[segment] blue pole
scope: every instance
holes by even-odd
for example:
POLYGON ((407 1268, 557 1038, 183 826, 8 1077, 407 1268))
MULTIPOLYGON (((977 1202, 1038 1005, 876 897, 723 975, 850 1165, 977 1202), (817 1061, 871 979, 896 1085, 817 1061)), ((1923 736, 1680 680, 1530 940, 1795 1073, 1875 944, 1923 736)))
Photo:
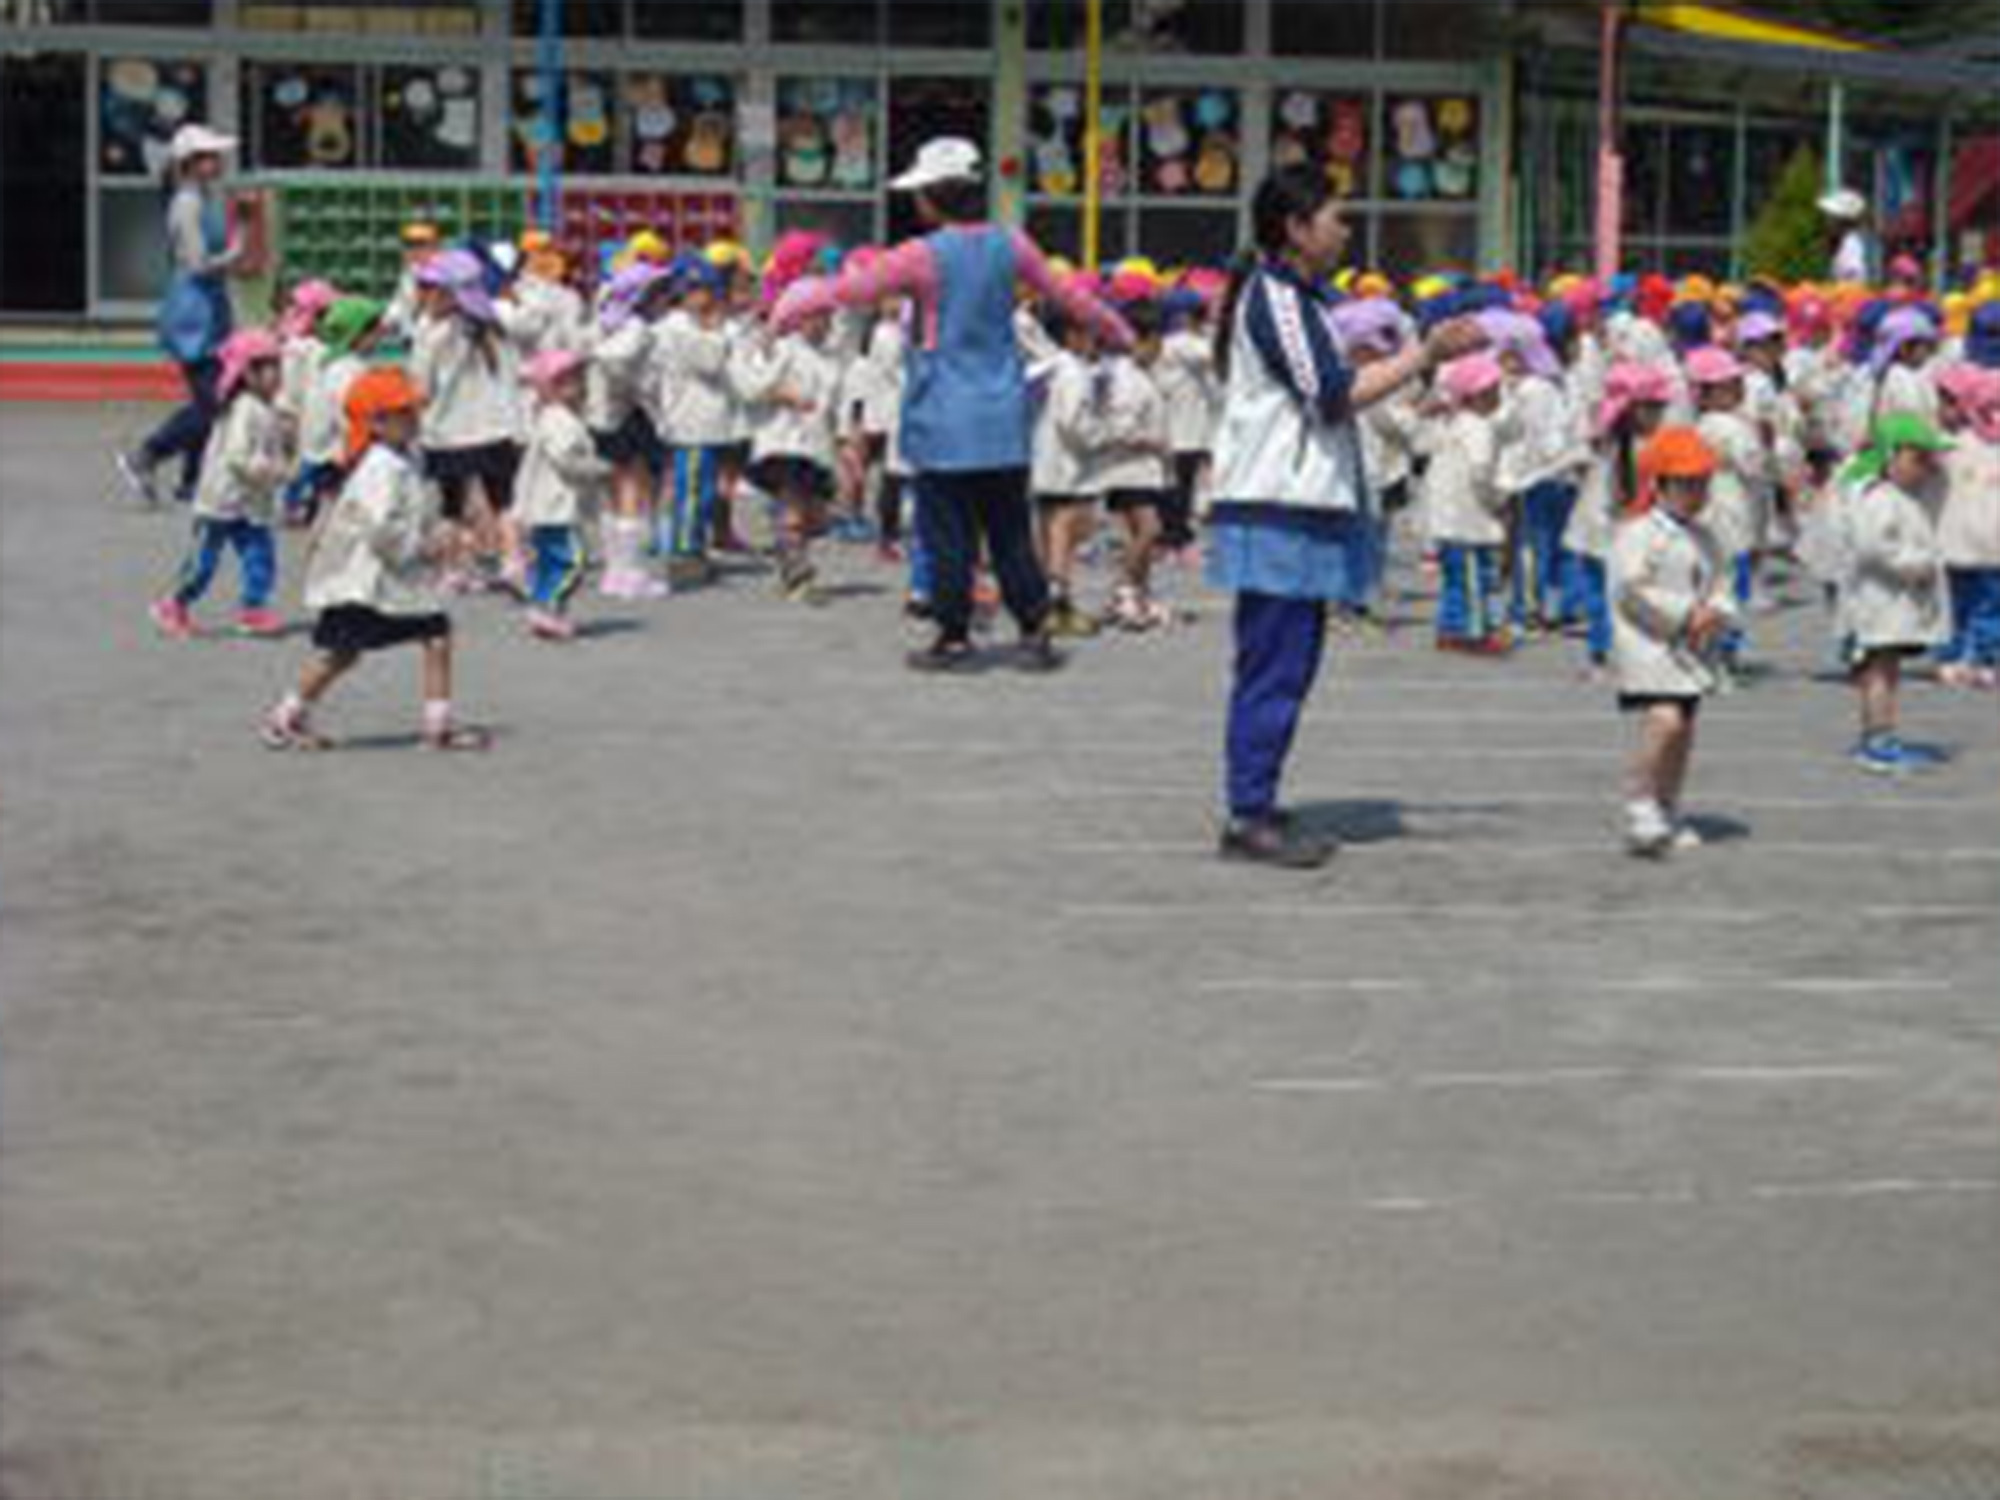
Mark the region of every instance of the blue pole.
POLYGON ((562 0, 541 0, 537 63, 542 85, 541 149, 537 163, 537 222, 541 228, 553 234, 558 227, 559 161, 564 132, 562 126, 565 112, 563 54, 561 18, 562 0))

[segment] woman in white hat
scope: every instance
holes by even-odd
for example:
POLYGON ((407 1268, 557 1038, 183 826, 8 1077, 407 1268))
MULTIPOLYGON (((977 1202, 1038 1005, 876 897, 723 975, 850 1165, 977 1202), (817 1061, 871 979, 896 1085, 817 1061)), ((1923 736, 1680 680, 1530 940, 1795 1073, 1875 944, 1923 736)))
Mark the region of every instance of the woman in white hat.
POLYGON ((157 315, 161 345, 182 371, 190 400, 167 419, 135 453, 119 455, 119 468, 144 503, 157 503, 156 470, 160 463, 178 454, 183 461, 178 498, 192 497, 202 455, 216 412, 220 348, 232 332, 232 316, 226 278, 243 258, 244 246, 231 236, 221 182, 237 140, 198 123, 184 124, 172 138, 163 189, 167 196, 166 226, 172 275, 157 315))
POLYGON ((1830 232, 1835 242, 1832 267, 1833 280, 1840 283, 1871 284, 1876 256, 1867 229, 1868 203, 1860 193, 1850 188, 1842 188, 1824 195, 1818 202, 1819 211, 1830 221, 1830 232))

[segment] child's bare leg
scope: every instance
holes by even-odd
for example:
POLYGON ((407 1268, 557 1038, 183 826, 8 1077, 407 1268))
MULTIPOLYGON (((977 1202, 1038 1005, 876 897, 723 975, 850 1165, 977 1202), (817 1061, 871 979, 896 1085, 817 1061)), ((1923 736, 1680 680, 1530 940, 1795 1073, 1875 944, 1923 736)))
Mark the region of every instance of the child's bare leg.
POLYGON ((452 696, 453 680, 453 666, 451 636, 445 635, 422 642, 422 687, 426 708, 439 703, 449 705, 452 696))
POLYGON ((320 701, 336 682, 357 664, 359 657, 356 653, 321 653, 311 657, 301 671, 295 693, 301 707, 309 707, 320 701))
POLYGON ((1671 813, 1680 809, 1694 745, 1697 719, 1689 709, 1670 708, 1663 711, 1675 720, 1673 729, 1664 740, 1658 769, 1659 781, 1659 801, 1671 813))
POLYGON ((1149 595, 1154 556, 1161 529, 1158 511, 1149 504, 1126 510, 1125 517, 1128 534, 1128 545, 1124 561, 1126 582, 1143 598, 1149 595))
POLYGON ((1646 709, 1641 720, 1639 737, 1629 766, 1628 794, 1631 802, 1667 805, 1668 778, 1675 751, 1675 742, 1682 734, 1682 711, 1672 704, 1653 704, 1646 709))
POLYGON ((1891 655, 1876 653, 1870 655, 1856 674, 1856 684, 1859 692, 1863 735, 1867 738, 1892 735, 1897 729, 1901 661, 1891 655))

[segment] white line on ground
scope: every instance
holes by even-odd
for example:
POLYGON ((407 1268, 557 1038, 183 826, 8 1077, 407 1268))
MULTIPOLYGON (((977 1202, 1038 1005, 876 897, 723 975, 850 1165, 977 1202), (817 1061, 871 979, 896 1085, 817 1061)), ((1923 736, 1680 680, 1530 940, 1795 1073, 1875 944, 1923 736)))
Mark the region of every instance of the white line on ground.
POLYGON ((1360 1200, 1353 1206, 1362 1212, 1390 1216, 1436 1215, 1542 1204, 1575 1208, 1664 1208, 1723 1207, 1734 1203, 1771 1204, 1818 1201, 1857 1202, 1886 1199, 1903 1200, 1926 1197, 1964 1198, 2000 1195, 2000 1180, 1969 1178, 1888 1178, 1872 1180, 1754 1184, 1738 1187, 1587 1190, 1552 1194, 1540 1199, 1511 1195, 1504 1200, 1459 1196, 1388 1195, 1360 1200))
POLYGON ((1882 1179, 1811 1183, 1769 1184, 1750 1187, 1749 1197, 1769 1201, 1812 1199, 1855 1199, 1925 1195, 1984 1195, 2000 1193, 2000 1179, 1918 1179, 1886 1178, 1882 1179))
POLYGON ((1414 981, 1403 979, 1374 978, 1308 979, 1266 979, 1246 978, 1203 981, 1196 985, 1198 991, 1206 993, 1272 992, 1402 992, 1421 987, 1414 981))
MULTIPOLYGON (((1419 919, 1434 923, 1456 919, 1550 924, 1562 919, 1593 924, 1659 922, 1659 913, 1649 909, 1603 910, 1551 905, 1505 904, 1483 905, 1446 903, 1393 905, 1357 905, 1336 903, 1274 902, 1251 904, 1110 903, 1073 905, 1058 909, 1059 918, 1069 921, 1129 920, 1252 919, 1419 919)), ((1755 925, 1777 922, 1801 922, 1814 917, 1887 922, 1989 920, 1996 914, 1993 906, 1936 905, 1921 907, 1868 905, 1842 908, 1775 908, 1771 907, 1673 908, 1672 919, 1676 924, 1755 925)))
MULTIPOLYGON (((1624 858, 1623 844, 1611 837, 1592 842, 1534 845, 1486 840, 1467 840, 1410 834, 1402 836, 1343 844, 1343 856, 1356 855, 1372 859, 1389 855, 1424 854, 1468 855, 1484 860, 1524 860, 1586 858, 1595 855, 1624 858)), ((1927 863, 2000 863, 2000 847, 1941 849, 1920 847, 1899 848, 1867 843, 1770 843, 1747 836, 1719 842, 1715 855, 1732 859, 1746 855, 1770 858, 1843 857, 1916 860, 1927 863)), ((1099 841, 1038 845, 1057 856, 1214 855, 1213 842, 1184 840, 1137 842, 1099 841)))
MULTIPOLYGON (((1104 802, 1213 800, 1217 789, 1211 784, 1163 785, 1155 781, 1146 785, 1058 786, 1023 784, 912 789, 907 795, 912 800, 945 805, 971 805, 1028 802, 1104 802)), ((1588 807, 1615 813, 1621 801, 1613 788, 1596 795, 1500 791, 1466 794, 1456 799, 1461 805, 1453 807, 1454 794, 1403 786, 1342 786, 1339 801, 1399 801, 1418 813, 1446 807, 1459 812, 1471 810, 1503 813, 1515 807, 1588 807)), ((1931 797, 1861 796, 1849 797, 1736 797, 1700 806, 1699 813, 1718 816, 1757 811, 1874 812, 2000 812, 2000 797, 1931 797)))
POLYGON ((1413 1073, 1405 1076, 1371 1075, 1260 1078, 1250 1084, 1256 1092, 1286 1095, 1368 1095, 1394 1091, 1439 1092, 1543 1090, 1614 1085, 1627 1086, 1655 1083, 1777 1088, 1804 1085, 1868 1083, 1900 1075, 1898 1070, 1871 1064, 1750 1064, 1664 1067, 1578 1066, 1539 1069, 1413 1073))

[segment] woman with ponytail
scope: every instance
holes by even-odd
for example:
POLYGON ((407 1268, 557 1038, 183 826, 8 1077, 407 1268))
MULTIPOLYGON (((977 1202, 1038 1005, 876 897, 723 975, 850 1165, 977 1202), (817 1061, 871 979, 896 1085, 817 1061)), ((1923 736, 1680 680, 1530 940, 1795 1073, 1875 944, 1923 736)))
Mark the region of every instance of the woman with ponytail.
POLYGON ((1347 596, 1354 571, 1370 566, 1372 501, 1356 416, 1449 360, 1481 347, 1485 337, 1469 319, 1448 320, 1394 354, 1353 371, 1340 355, 1323 284, 1340 262, 1350 235, 1324 173, 1291 167, 1265 179, 1252 203, 1256 246, 1237 261, 1225 300, 1214 361, 1225 393, 1215 447, 1208 572, 1209 583, 1236 595, 1234 671, 1226 743, 1228 820, 1220 845, 1223 857, 1294 869, 1322 867, 1334 852, 1332 843, 1301 830, 1278 806, 1279 784, 1300 716, 1322 660, 1329 601, 1347 596))

